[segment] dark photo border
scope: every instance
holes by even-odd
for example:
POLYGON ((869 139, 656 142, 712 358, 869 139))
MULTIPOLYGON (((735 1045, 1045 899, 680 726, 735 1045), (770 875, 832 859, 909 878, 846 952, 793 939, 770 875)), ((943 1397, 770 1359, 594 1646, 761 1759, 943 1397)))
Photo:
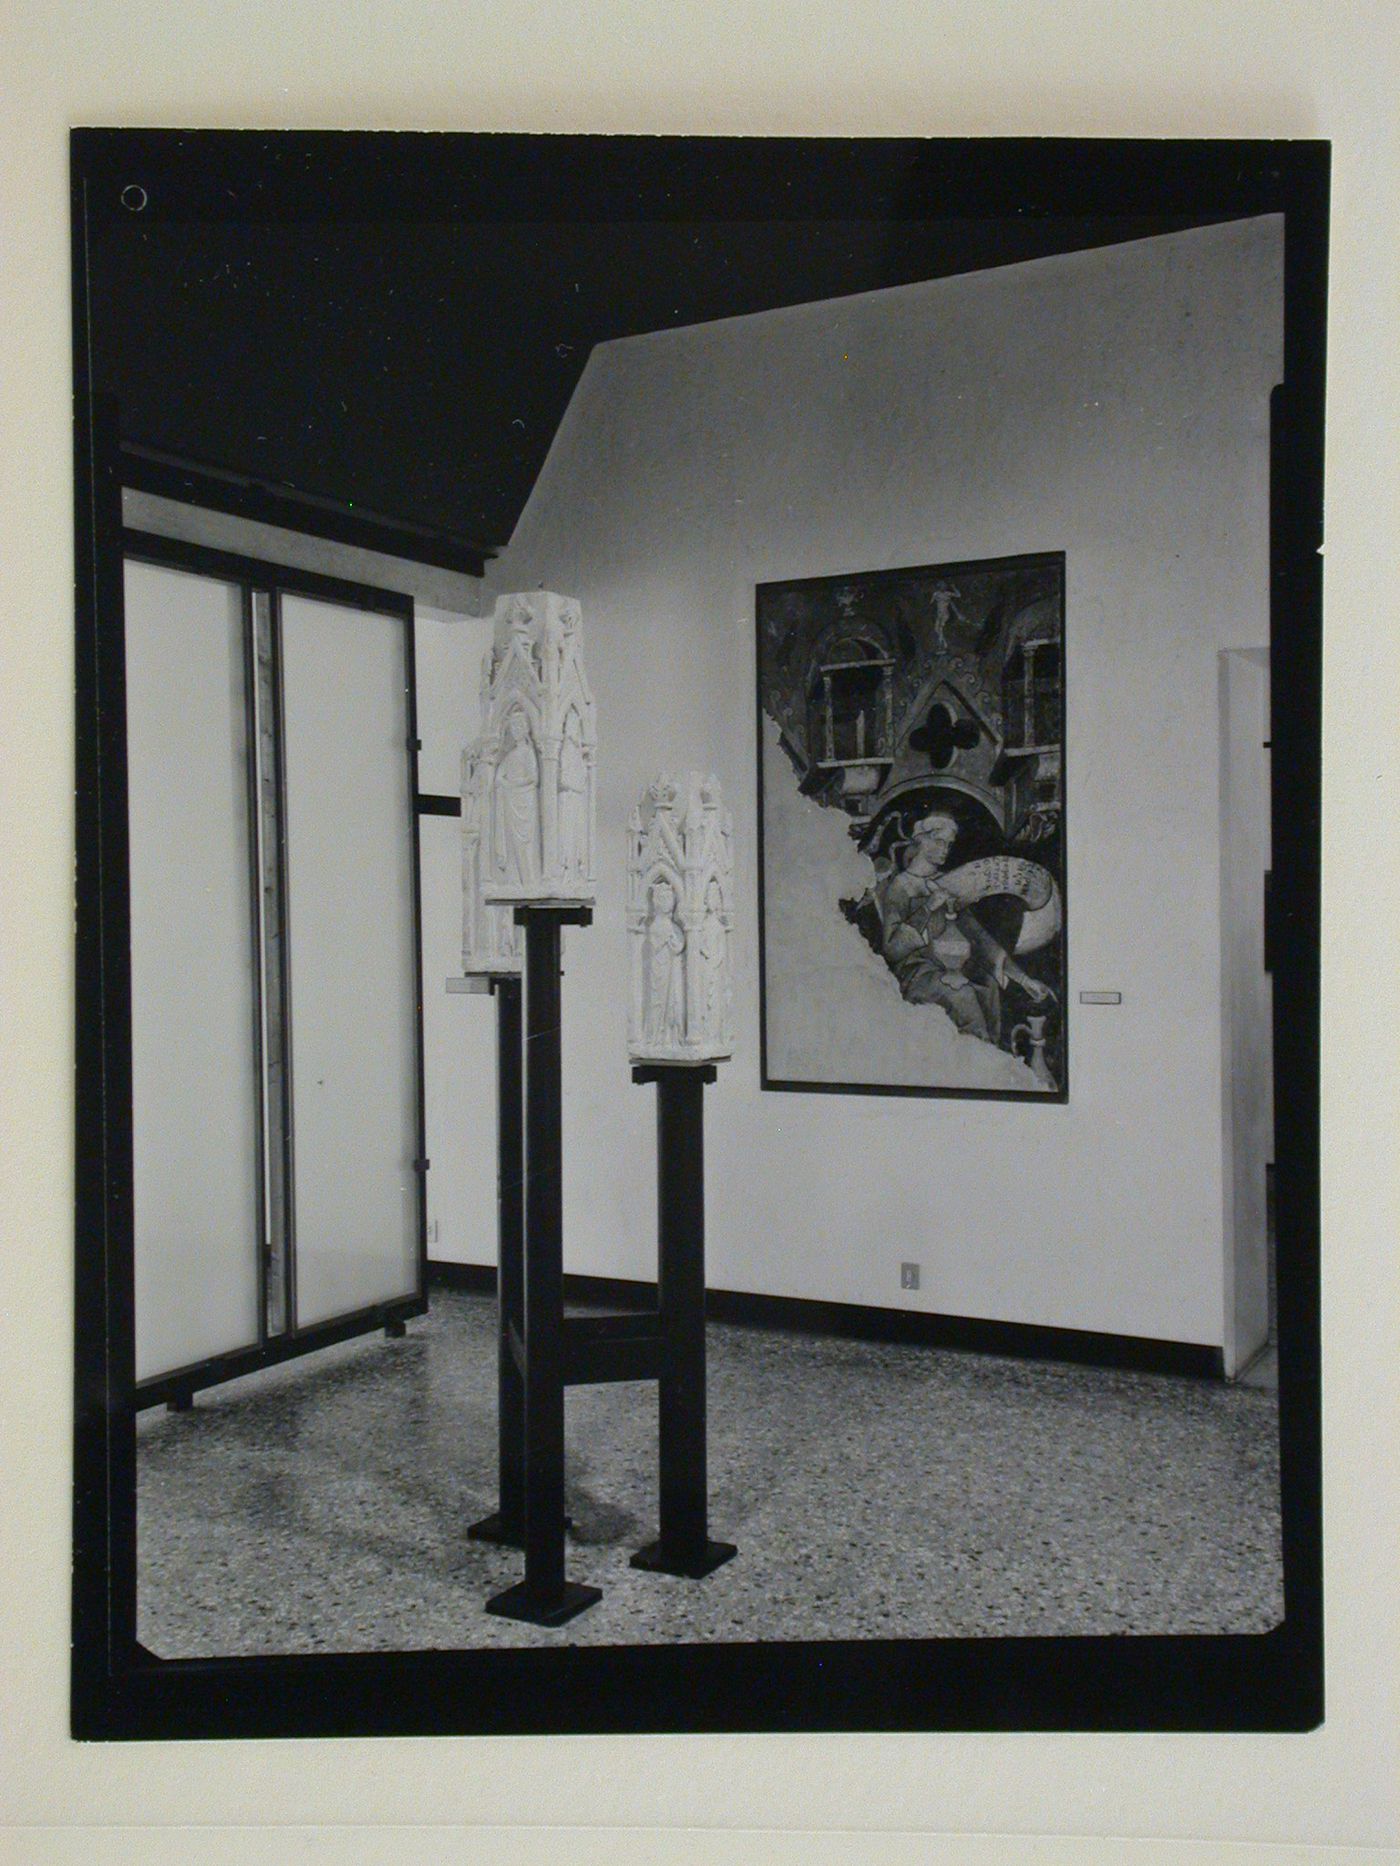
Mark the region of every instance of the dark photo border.
POLYGON ((1322 458, 1329 146, 1309 141, 852 140, 81 130, 71 143, 76 569, 77 982, 75 1443, 71 1727, 78 1739, 821 1730, 1308 1730, 1323 1718, 1319 1265, 1319 996, 1322 458), (863 219, 889 230, 920 219, 1285 216, 1285 379, 1273 402, 1271 492, 1272 789, 1279 1348, 1284 1620, 1265 1635, 944 1639, 581 1648, 437 1651, 165 1661, 137 1643, 131 1089, 119 433, 91 372, 92 234, 134 182, 149 191, 149 213, 187 219, 539 221, 549 222, 863 219))

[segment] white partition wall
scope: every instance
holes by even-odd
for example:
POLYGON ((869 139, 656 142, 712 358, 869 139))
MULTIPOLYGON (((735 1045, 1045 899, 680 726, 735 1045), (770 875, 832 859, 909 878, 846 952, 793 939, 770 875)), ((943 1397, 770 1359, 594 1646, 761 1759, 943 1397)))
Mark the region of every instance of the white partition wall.
POLYGON ((127 562, 125 582, 132 1001, 136 1352, 138 1379, 248 1347, 259 1339, 260 1127, 243 590, 237 584, 144 563, 127 562))
POLYGON ((145 1404, 422 1309, 423 1179, 421 1017, 411 605, 408 599, 129 533, 125 601, 131 932, 137 1378, 145 1404))
POLYGON ((419 1196, 417 940, 411 832, 413 805, 407 749, 410 727, 404 624, 394 617, 287 594, 280 604, 286 843, 286 891, 291 1003, 290 1042, 295 1317, 298 1328, 414 1293, 418 1283, 419 1196))

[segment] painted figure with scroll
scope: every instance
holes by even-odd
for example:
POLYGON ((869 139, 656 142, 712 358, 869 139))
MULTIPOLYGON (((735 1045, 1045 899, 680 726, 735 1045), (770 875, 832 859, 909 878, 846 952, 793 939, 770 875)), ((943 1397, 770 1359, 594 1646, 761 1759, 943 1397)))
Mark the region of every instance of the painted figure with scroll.
MULTIPOLYGON (((1053 989, 1021 968, 980 921, 972 904, 995 883, 986 861, 947 874, 945 867, 959 830, 954 816, 936 811, 915 823, 908 843, 900 847, 896 864, 876 887, 885 956, 908 1002, 941 1004, 959 1029, 996 1043, 1002 1034, 1002 991, 1013 985, 1038 1005, 1054 998, 1053 989)), ((1021 862, 1015 876, 1008 865, 1000 880, 1006 892, 1022 891, 1027 904, 1044 909, 1055 893, 1053 877, 1035 863, 1021 862)))

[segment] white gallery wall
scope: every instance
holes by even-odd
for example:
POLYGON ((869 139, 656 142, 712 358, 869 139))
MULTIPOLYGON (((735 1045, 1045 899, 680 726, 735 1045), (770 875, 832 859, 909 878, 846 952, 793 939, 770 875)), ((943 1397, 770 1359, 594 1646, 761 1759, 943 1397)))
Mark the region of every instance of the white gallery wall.
MULTIPOLYGON (((564 989, 566 1268, 640 1278, 654 1270, 654 1091, 630 1084, 625 1040, 624 821, 642 786, 660 767, 715 769, 734 808, 739 915, 735 953, 737 1053, 707 1097, 708 1276, 712 1286, 1210 1343, 1224 1338, 1219 654, 1268 644, 1268 396, 1281 374, 1281 225, 1268 218, 618 342, 596 349, 509 548, 488 570, 487 592, 544 585, 580 597, 599 720, 599 893, 594 928, 570 935, 564 989), (1068 944, 1071 1094, 1068 1106, 761 1091, 759 1087, 754 589, 765 581, 1049 551, 1066 552, 1068 944), (1121 991, 1121 1007, 1080 1006, 1079 990, 1121 991), (922 1264, 921 1290, 900 1294, 900 1260, 922 1264)), ((495 1254, 490 1202, 452 1227, 470 1261, 495 1254)))
MULTIPOLYGON (((422 910, 425 1126, 429 1165, 427 1180, 428 1255, 433 1260, 495 1262, 496 1168, 494 1003, 489 999, 448 994, 447 980, 461 976, 462 934, 461 823, 457 816, 427 814, 419 818, 420 880, 422 910)), ((459 795, 461 750, 476 730, 480 662, 492 639, 490 623, 462 613, 415 603, 420 791, 441 796, 459 795)))

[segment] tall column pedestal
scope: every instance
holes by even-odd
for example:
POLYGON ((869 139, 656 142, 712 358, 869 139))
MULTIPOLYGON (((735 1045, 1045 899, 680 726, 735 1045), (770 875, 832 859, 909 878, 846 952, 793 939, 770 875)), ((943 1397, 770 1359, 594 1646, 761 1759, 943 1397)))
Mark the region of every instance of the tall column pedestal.
MULTIPOLYGON (((525 929, 524 994, 524 1253, 519 1326, 502 1307, 505 1348, 519 1372, 522 1412, 519 1446, 525 1568, 525 1580, 486 1601, 487 1612, 545 1626, 561 1625, 602 1597, 600 1590, 567 1581, 564 1566, 564 1330, 562 1284, 562 1115, 560 993, 560 934, 563 924, 590 925, 591 908, 550 904, 517 906, 515 918, 525 929)), ((502 1442, 505 1447, 507 1421, 502 1418, 502 1442)), ((502 1449, 503 1474, 510 1453, 502 1449)))

